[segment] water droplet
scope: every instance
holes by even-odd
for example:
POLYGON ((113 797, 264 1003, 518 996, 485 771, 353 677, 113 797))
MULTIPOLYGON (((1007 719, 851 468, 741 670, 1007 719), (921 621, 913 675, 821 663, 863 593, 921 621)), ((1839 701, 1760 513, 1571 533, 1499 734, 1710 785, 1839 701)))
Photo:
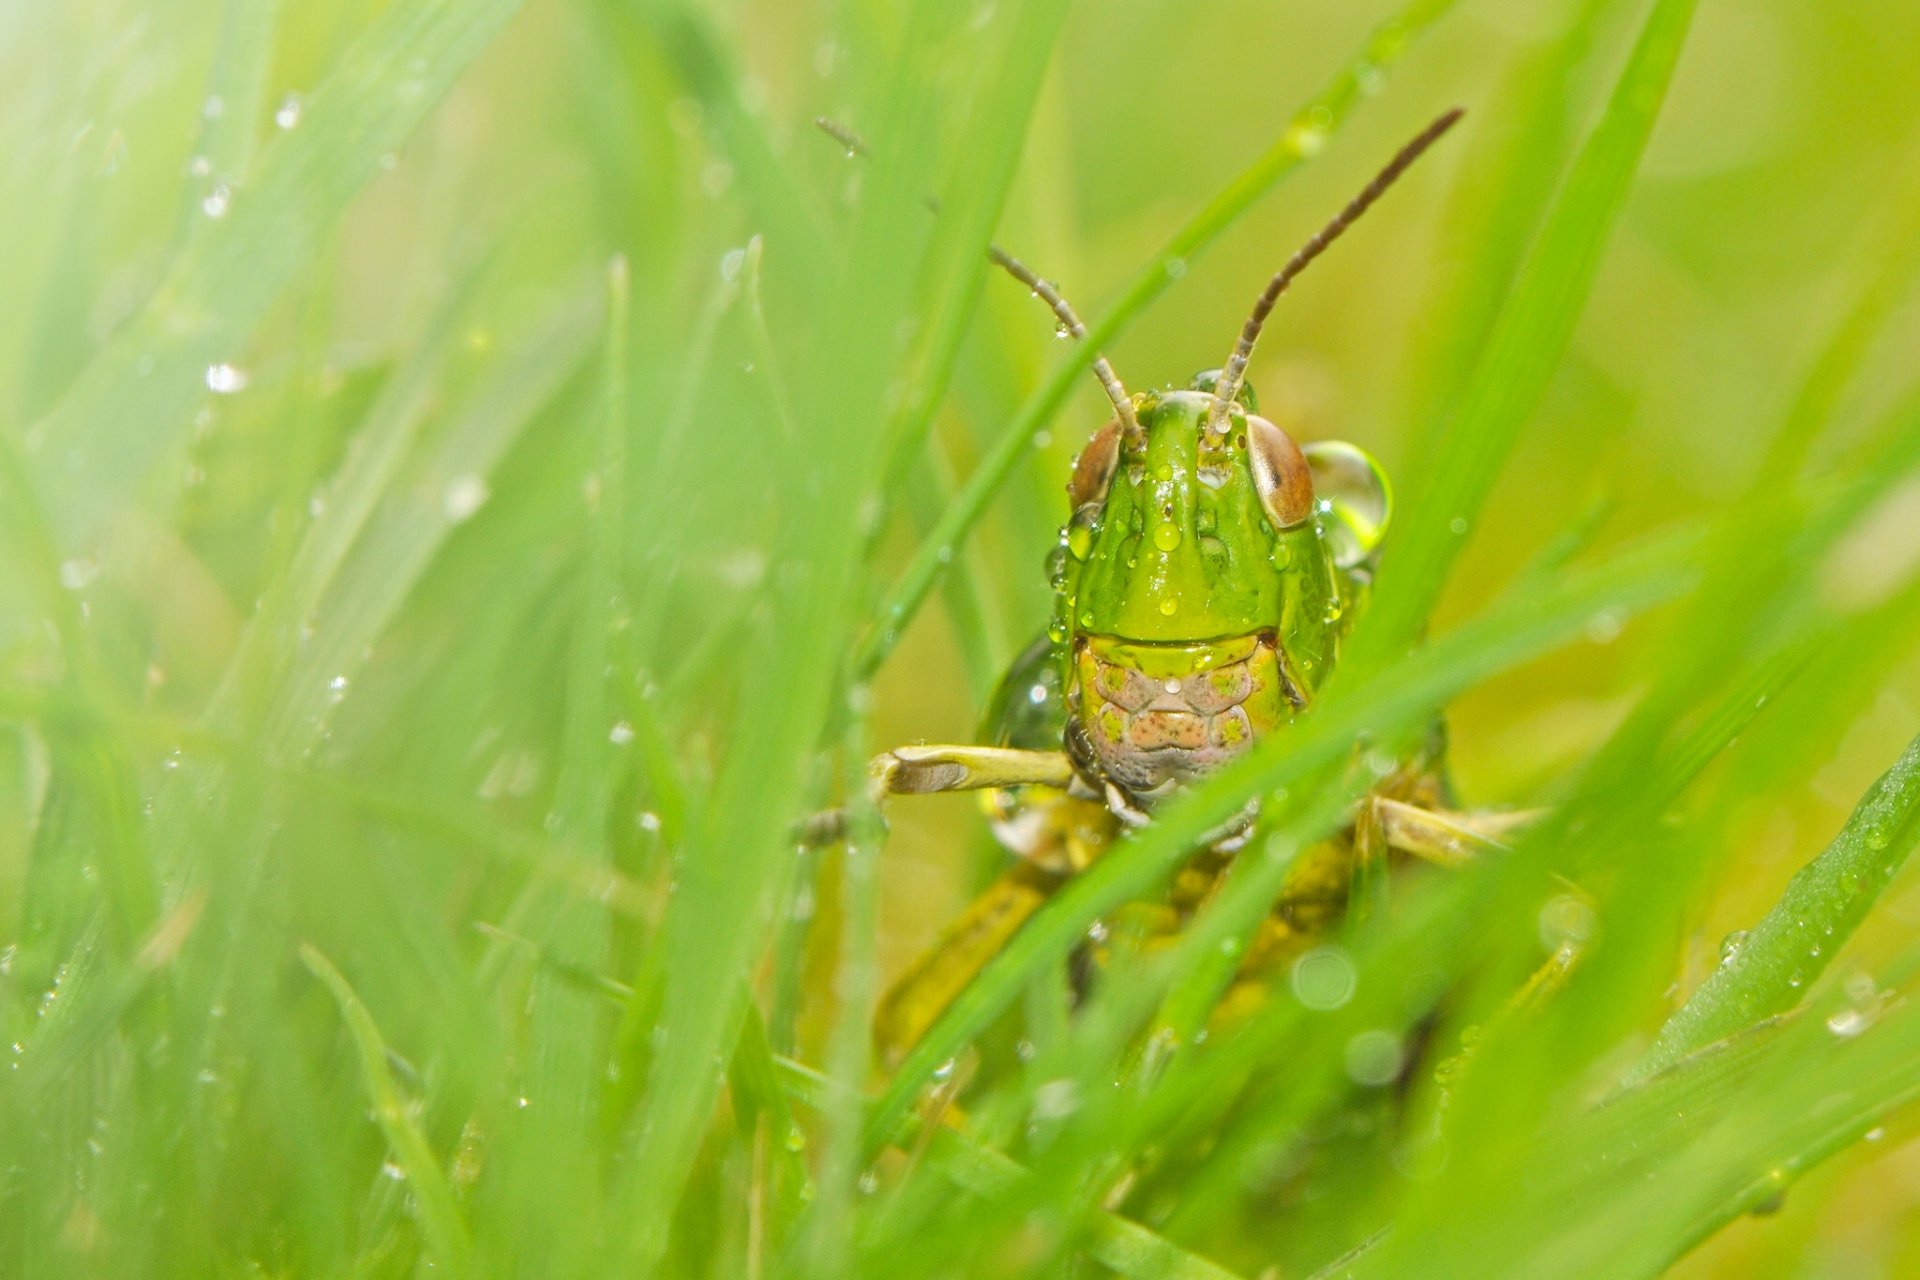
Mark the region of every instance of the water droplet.
POLYGON ((478 475, 463 475, 452 479, 446 484, 442 498, 442 508, 447 521, 457 524, 463 522, 478 512, 490 497, 490 490, 485 480, 478 475))
POLYGON ((1308 1009, 1327 1011, 1339 1009, 1350 1001, 1357 986, 1357 973, 1343 950, 1334 946, 1321 946, 1308 951, 1296 960, 1290 972, 1290 984, 1297 1000, 1308 1009))
POLYGON ((395 1181, 405 1180, 406 1175, 404 1169, 396 1162, 390 1160, 383 1163, 381 1171, 384 1176, 395 1181))
POLYGON ((1869 828, 1865 833, 1864 840, 1868 848, 1875 850, 1882 850, 1888 847, 1890 840, 1889 832, 1883 827, 1877 825, 1869 828))
POLYGON ((1181 681, 1177 679, 1169 679, 1164 682, 1163 688, 1169 694, 1179 694, 1182 687, 1181 681))
POLYGON ((1031 704, 1038 705, 1043 704, 1048 698, 1048 688, 1043 684, 1036 683, 1028 689, 1028 698, 1031 704))
POLYGON ((349 686, 349 679, 344 675, 336 675, 328 682, 329 702, 338 703, 344 698, 349 686))
POLYGON ((1078 1083, 1069 1077, 1045 1082, 1034 1090, 1032 1113, 1034 1119, 1040 1121, 1061 1119, 1071 1115, 1079 1108, 1078 1083))
POLYGON ((944 1082, 952 1077, 956 1068, 956 1060, 949 1058, 936 1066, 931 1073, 932 1078, 936 1081, 944 1082))
POLYGON ((1072 336, 1071 329, 1063 322, 1055 324, 1054 337, 1058 340, 1066 340, 1072 336))
POLYGON ((1094 533, 1094 518, 1083 518, 1076 514, 1068 525, 1068 551, 1075 560, 1084 560, 1092 554, 1092 533, 1094 533))
POLYGON ((1850 1038, 1860 1035, 1869 1026, 1870 1020, 1867 1014, 1861 1010, 1853 1008, 1846 1008, 1835 1013, 1826 1020, 1826 1027, 1835 1037, 1850 1038))
POLYGON ((805 1133, 797 1126, 789 1127, 783 1143, 788 1151, 796 1154, 804 1150, 806 1143, 805 1133))
POLYGON ((59 568, 59 578, 63 587, 71 591, 80 591, 92 583, 100 574, 100 565, 98 561, 90 558, 77 558, 64 561, 59 568))
POLYGON ((231 188, 223 182, 215 185, 201 201, 202 212, 210 219, 222 219, 230 209, 232 197, 231 188))
POLYGON ((216 394, 235 394, 245 389, 249 383, 250 377, 245 371, 236 366, 223 362, 208 366, 205 372, 205 385, 216 394))
POLYGON ((1165 260, 1163 264, 1163 271, 1170 280, 1179 280, 1187 274, 1188 264, 1184 257, 1172 257, 1165 260))
POLYGON ((1322 150, 1327 140, 1326 130, 1307 124, 1296 124, 1288 130, 1287 141, 1292 151, 1302 156, 1312 156, 1322 150))
POLYGON ((274 113, 274 122, 281 130, 293 130, 300 122, 304 106, 302 99, 296 94, 289 93, 282 101, 274 113))
POLYGON ((1355 1034, 1346 1044, 1344 1055, 1346 1072, 1351 1080, 1363 1086, 1379 1087, 1393 1083, 1399 1076, 1404 1063, 1404 1053, 1399 1037, 1390 1031, 1382 1029, 1372 1029, 1355 1034))
POLYGON ((1748 931, 1740 930, 1728 934, 1722 941, 1720 948, 1720 964, 1725 965, 1731 963, 1738 957, 1748 938, 1748 931))
POLYGON ((1182 534, 1179 528, 1171 523, 1163 522, 1155 526, 1152 538, 1154 544, 1161 552, 1170 552, 1178 548, 1182 540, 1182 534))
POLYGON ((1164 616, 1173 616, 1178 610, 1178 603, 1172 596, 1162 600, 1159 605, 1159 612, 1164 616))
POLYGON ((612 744, 622 746, 630 744, 634 738, 634 732, 632 726, 623 720, 613 724, 609 731, 608 738, 612 744))
POLYGON ((1456 535, 1465 535, 1469 528, 1467 518, 1456 516, 1449 523, 1449 530, 1456 535))

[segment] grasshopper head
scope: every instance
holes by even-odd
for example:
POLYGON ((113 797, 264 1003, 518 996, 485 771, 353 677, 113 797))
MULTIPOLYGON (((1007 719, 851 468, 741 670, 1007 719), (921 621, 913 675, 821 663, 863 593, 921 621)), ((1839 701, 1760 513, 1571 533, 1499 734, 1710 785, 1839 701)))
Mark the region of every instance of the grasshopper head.
POLYGON ((1062 537, 1066 554, 1057 582, 1055 638, 1066 643, 1068 696, 1089 762, 1143 801, 1217 764, 1305 705, 1335 659, 1387 516, 1385 478, 1363 453, 1349 445, 1298 446, 1284 430, 1256 413, 1245 390, 1224 413, 1214 413, 1214 374, 1201 374, 1188 389, 1135 396, 1136 433, 1111 422, 1084 449, 1068 489, 1075 509, 1062 537))

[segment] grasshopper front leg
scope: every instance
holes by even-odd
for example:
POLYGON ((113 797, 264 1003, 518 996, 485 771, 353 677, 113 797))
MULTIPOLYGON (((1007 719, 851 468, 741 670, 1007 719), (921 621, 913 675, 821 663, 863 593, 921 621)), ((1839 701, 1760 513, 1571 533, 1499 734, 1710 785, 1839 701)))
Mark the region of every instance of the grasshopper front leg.
MULTIPOLYGON (((1063 752, 952 744, 932 744, 896 748, 875 756, 869 764, 870 793, 876 807, 882 807, 886 797, 1007 788, 1034 784, 1066 791, 1075 777, 1071 761, 1063 752)), ((847 836, 849 813, 843 808, 832 808, 814 814, 797 825, 796 836, 805 845, 819 847, 837 843, 847 836)))

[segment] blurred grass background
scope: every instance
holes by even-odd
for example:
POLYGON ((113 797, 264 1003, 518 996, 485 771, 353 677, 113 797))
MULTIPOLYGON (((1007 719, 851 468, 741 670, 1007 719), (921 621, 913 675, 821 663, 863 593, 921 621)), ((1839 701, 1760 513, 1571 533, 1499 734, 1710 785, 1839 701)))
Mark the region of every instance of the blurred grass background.
MULTIPOLYGON (((1920 685, 1912 647, 1920 490, 1895 473, 1806 564, 1791 551, 1821 488, 1910 417, 1920 322, 1908 285, 1920 236, 1920 11, 1884 0, 1704 0, 1617 217, 1567 347, 1448 576, 1432 626, 1443 634, 1518 596, 1571 528, 1590 559, 1690 522, 1744 533, 1713 559, 1726 613, 1599 611, 1575 643, 1477 682, 1449 706, 1457 780, 1475 803, 1531 805, 1574 797, 1634 814, 1634 775, 1599 768, 1649 705, 1677 735, 1713 718, 1666 685, 1716 651, 1736 673, 1784 633, 1801 664, 1762 691, 1767 711, 1620 839, 1650 897, 1588 884, 1634 975, 1580 997, 1616 1020, 1601 1044, 1507 1039, 1484 1080, 1539 1105, 1494 1117, 1458 1190, 1378 1153, 1285 1179, 1251 1177, 1206 1213, 1182 1205, 1179 1178, 1119 1206, 1189 1254, 1078 1252, 1079 1192, 1027 1221, 953 1190, 932 1156, 865 1172, 851 1102, 789 1099, 734 1043, 749 990, 748 1040, 867 1085, 862 1008, 998 866, 969 799, 896 805, 885 850, 795 857, 784 833, 871 750, 897 741, 968 741, 997 671, 1041 626, 1063 478, 1103 404, 1085 376, 1019 460, 868 688, 844 682, 873 610, 1038 385, 1068 356, 1026 290, 979 267, 989 233, 1100 317, 1200 210, 1391 20, 1353 111, 1316 120, 1299 168, 1174 270, 1107 349, 1136 390, 1217 365, 1264 278, 1431 115, 1459 102, 1468 122, 1284 301, 1251 371, 1265 410, 1299 435, 1364 445, 1417 503, 1543 206, 1605 109, 1647 4, 1473 0, 1451 5, 696 3, 691 0, 345 0, 333 3, 0 4, 0 915, 9 1071, 0 1081, 0 1268, 19 1275, 757 1274, 1197 1274, 1201 1254, 1247 1275, 1307 1275, 1389 1222, 1436 1233, 1570 1113, 1532 1072, 1581 1063, 1589 1102, 1829 839, 1914 732, 1920 685), (859 130, 878 154, 860 166, 812 128, 826 114, 859 130), (1839 333, 1836 385, 1802 390, 1839 333), (1718 616, 1753 626, 1752 648, 1707 633, 1718 616)), ((1686 1276, 1902 1276, 1920 1264, 1920 1146, 1892 1088, 1872 1131, 1678 1263, 1686 1276)), ((1879 900, 1827 987, 1910 970, 1920 891, 1902 878, 1879 900)), ((981 1100, 981 1142, 1096 1185, 1104 1158, 1007 1120, 1049 1083, 1037 1077, 981 1100)), ((1496 1226, 1521 1258, 1561 1257, 1567 1274, 1641 1274, 1536 1214, 1496 1226)), ((1801 1094, 1727 1091, 1751 1129, 1822 1096, 1819 1043, 1796 1048, 1801 1094)), ((1155 1152, 1176 1172, 1264 1121, 1252 1102, 1155 1152)), ((1339 1104, 1287 1128, 1343 1151, 1339 1104)), ((1535 903, 1499 919, 1527 965, 1535 903)), ((1595 1222, 1632 1201, 1610 1182, 1586 1202, 1595 1222)))

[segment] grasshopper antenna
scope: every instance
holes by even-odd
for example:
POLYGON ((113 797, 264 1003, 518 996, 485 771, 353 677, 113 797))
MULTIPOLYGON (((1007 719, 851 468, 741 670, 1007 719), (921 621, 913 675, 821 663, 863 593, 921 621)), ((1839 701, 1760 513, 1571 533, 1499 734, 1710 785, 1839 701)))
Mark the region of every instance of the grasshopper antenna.
POLYGON ((1213 391, 1215 398, 1207 423, 1212 430, 1223 431, 1222 418, 1238 393, 1254 346, 1277 300, 1306 268, 1354 224, 1416 161, 1463 117, 1465 110, 1456 107, 1442 114, 1416 136, 1334 217, 1289 258, 1260 294, 1213 391))
MULTIPOLYGON (((1074 309, 1054 286, 996 244, 989 244, 988 258, 1027 288, 1050 308, 1065 333, 1077 341, 1085 341, 1087 331, 1074 309)), ((1127 439, 1139 439, 1141 432, 1130 397, 1104 354, 1095 353, 1091 368, 1113 405, 1127 439)), ((825 116, 815 119, 816 127, 843 146, 849 156, 866 156, 871 153, 864 140, 856 133, 837 121, 825 116)), ((938 203, 930 199, 927 207, 938 213, 938 203)))

